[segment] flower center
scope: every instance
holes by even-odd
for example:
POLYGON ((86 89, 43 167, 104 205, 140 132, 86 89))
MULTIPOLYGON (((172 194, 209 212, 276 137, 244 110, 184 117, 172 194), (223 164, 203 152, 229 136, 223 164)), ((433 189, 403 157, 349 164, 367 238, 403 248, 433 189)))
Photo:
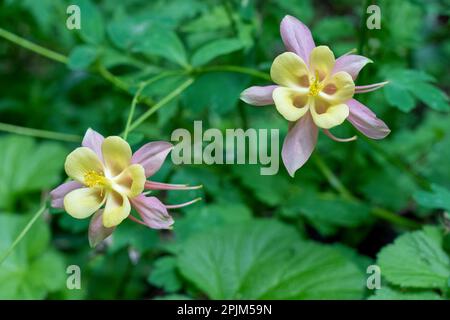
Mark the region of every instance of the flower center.
POLYGON ((312 82, 309 88, 309 91, 308 95, 312 97, 316 97, 320 92, 323 88, 323 84, 320 83, 319 77, 317 72, 316 71, 316 76, 312 82))
POLYGON ((105 177, 103 173, 100 173, 92 170, 87 172, 84 176, 84 181, 85 185, 91 188, 97 186, 101 186, 105 187, 109 185, 108 179, 105 177))

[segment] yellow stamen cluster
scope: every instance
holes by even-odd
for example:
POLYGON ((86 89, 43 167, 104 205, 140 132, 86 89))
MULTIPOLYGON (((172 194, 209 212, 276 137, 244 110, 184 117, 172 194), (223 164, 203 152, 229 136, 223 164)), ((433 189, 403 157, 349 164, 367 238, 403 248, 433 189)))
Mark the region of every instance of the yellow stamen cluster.
POLYGON ((84 181, 85 185, 91 188, 97 186, 107 186, 108 182, 103 173, 100 173, 92 170, 87 172, 84 176, 84 181))
POLYGON ((314 97, 318 96, 318 95, 323 88, 323 84, 320 83, 320 81, 318 73, 316 71, 316 77, 313 79, 311 84, 309 88, 309 92, 308 94, 309 96, 314 97))

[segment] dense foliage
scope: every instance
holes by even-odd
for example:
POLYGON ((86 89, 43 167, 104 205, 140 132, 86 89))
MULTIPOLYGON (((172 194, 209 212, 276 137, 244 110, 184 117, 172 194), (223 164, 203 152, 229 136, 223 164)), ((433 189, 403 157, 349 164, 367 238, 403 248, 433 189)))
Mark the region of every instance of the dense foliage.
MULTIPOLYGON (((66 178, 63 166, 66 155, 77 146, 89 126, 107 136, 123 132, 133 97, 142 81, 153 80, 142 92, 135 119, 156 105, 151 114, 127 136, 134 150, 149 140, 169 140, 175 128, 193 129, 193 120, 203 120, 204 128, 279 128, 283 139, 288 127, 285 120, 271 107, 252 107, 239 100, 239 94, 252 84, 268 84, 267 77, 273 58, 284 50, 279 34, 279 23, 286 13, 297 17, 311 28, 316 43, 329 45, 338 56, 354 49, 375 61, 361 72, 357 85, 390 80, 386 88, 357 97, 389 125, 392 133, 383 141, 370 141, 360 135, 356 142, 337 143, 320 134, 317 150, 310 161, 291 179, 280 163, 279 175, 261 176, 258 165, 173 165, 169 158, 155 180, 176 183, 203 184, 203 190, 161 192, 164 203, 178 203, 202 196, 203 201, 186 208, 171 211, 176 222, 172 231, 155 231, 127 220, 120 225, 109 240, 92 250, 87 241, 88 220, 75 220, 61 210, 47 209, 0 267, 0 298, 105 299, 161 298, 210 299, 441 299, 449 298, 450 257, 450 166, 450 109, 445 91, 449 89, 450 40, 448 36, 448 5, 445 1, 389 0, 372 1, 381 7, 381 30, 368 30, 366 25, 368 1, 270 0, 266 1, 210 0, 55 1, 5 0, 0 5, 0 237, 0 255, 5 252, 35 212, 39 210, 49 191, 66 178), (66 29, 67 5, 76 3, 81 7, 82 26, 80 31, 66 29), (66 289, 66 268, 70 265, 80 265, 82 290, 66 289), (367 266, 376 264, 381 268, 382 289, 370 290, 366 288, 367 266), (31 47, 8 31, 60 54, 55 56, 31 47)), ((351 136, 357 133, 348 123, 334 130, 337 136, 351 136)))

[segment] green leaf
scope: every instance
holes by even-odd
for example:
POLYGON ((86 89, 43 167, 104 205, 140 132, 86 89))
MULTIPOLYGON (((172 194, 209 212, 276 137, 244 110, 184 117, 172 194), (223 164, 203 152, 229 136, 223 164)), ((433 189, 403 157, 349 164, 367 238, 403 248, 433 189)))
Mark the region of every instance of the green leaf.
POLYGON ((241 40, 237 39, 220 39, 209 43, 203 46, 196 51, 192 57, 192 66, 201 66, 222 55, 225 55, 242 49, 245 45, 241 40))
POLYGON ((403 69, 391 70, 386 68, 383 72, 390 82, 386 87, 384 91, 387 101, 394 106, 405 112, 411 111, 416 105, 415 97, 431 108, 440 111, 449 111, 450 107, 448 103, 448 99, 447 95, 429 82, 435 81, 432 77, 422 71, 403 69))
POLYGON ((295 0, 277 0, 272 2, 279 6, 283 13, 283 15, 289 12, 291 14, 299 19, 305 23, 311 22, 314 16, 314 8, 310 0, 299 1, 295 0))
POLYGON ((181 288, 182 284, 176 268, 176 259, 173 257, 163 257, 155 261, 153 270, 151 272, 148 278, 148 282, 154 286, 161 287, 164 291, 168 293, 172 293, 177 291, 181 288))
POLYGON ((219 5, 210 10, 208 10, 202 15, 198 18, 188 22, 182 26, 182 31, 189 33, 204 33, 206 30, 211 31, 227 28, 229 27, 231 23, 226 10, 223 5, 219 5))
MULTIPOLYGON (((166 59, 178 64, 183 67, 188 66, 188 61, 186 52, 183 44, 179 38, 176 33, 171 30, 160 27, 152 32, 146 35, 145 39, 138 43, 133 47, 133 52, 141 53, 158 56, 166 59)), ((156 29, 156 27, 152 28, 156 29)))
POLYGON ((394 82, 395 83, 390 83, 386 86, 384 90, 387 101, 392 105, 397 107, 399 109, 404 112, 408 112, 415 108, 415 101, 413 97, 405 87, 398 85, 394 82))
POLYGON ((235 223, 242 223, 250 220, 252 216, 251 212, 244 204, 224 203, 218 204, 210 204, 206 205, 204 204, 200 207, 191 207, 186 210, 186 214, 181 218, 177 220, 174 229, 177 241, 183 241, 194 235, 208 230, 214 227, 222 226, 226 224, 235 223))
POLYGON ((44 188, 52 188, 59 182, 60 172, 63 167, 66 151, 59 144, 53 143, 42 143, 37 146, 32 138, 11 135, 0 137, 0 150, 2 150, 2 155, 0 158, 0 208, 10 208, 18 196, 22 196, 28 193, 38 191, 44 188))
POLYGON ((305 191, 300 193, 287 202, 282 210, 285 212, 293 212, 301 215, 305 217, 320 229, 320 225, 323 224, 341 227, 356 227, 371 221, 370 208, 362 203, 345 199, 332 194, 328 194, 324 193, 320 194, 313 191, 305 191))
POLYGON ((431 291, 401 291, 397 290, 387 287, 383 287, 383 288, 376 290, 374 295, 370 296, 368 300, 442 300, 442 297, 438 293, 431 291))
POLYGON ((81 37, 84 41, 88 43, 97 45, 102 43, 104 39, 105 31, 103 18, 101 13, 96 5, 89 0, 76 0, 72 3, 80 6, 81 26, 79 31, 81 37))
MULTIPOLYGON (((65 284, 66 274, 65 276, 64 264, 61 256, 49 248, 49 229, 40 218, 29 231, 7 259, 3 263, 0 269, 0 280, 1 286, 0 295, 0 299, 44 299, 49 293, 62 289, 65 284)), ((20 216, 9 214, 0 214, 0 252, 5 252, 9 247, 31 217, 29 216, 20 216)))
POLYGON ((112 242, 109 248, 110 252, 116 252, 124 247, 129 247, 137 250, 141 253, 148 250, 153 249, 159 244, 159 234, 157 230, 147 228, 128 219, 119 225, 112 235, 112 242))
POLYGON ((335 249, 322 245, 311 243, 303 243, 296 232, 291 228, 277 222, 268 220, 257 221, 230 225, 203 233, 189 239, 183 247, 178 259, 178 266, 183 276, 193 283, 211 299, 340 299, 361 298, 365 279, 355 265, 347 260, 335 249))
POLYGON ((378 255, 378 264, 381 268, 382 274, 389 282, 402 287, 421 288, 431 288, 444 289, 448 287, 448 279, 450 275, 450 260, 448 256, 442 249, 442 235, 438 228, 426 227, 421 231, 407 233, 397 238, 394 243, 383 248, 378 255))
POLYGON ((328 18, 319 20, 314 26, 312 33, 315 35, 324 43, 334 42, 338 39, 347 38, 354 36, 355 30, 357 30, 354 26, 351 19, 348 17, 330 17, 328 18))
POLYGON ((432 189, 431 192, 419 191, 415 193, 414 197, 418 204, 424 207, 434 209, 444 209, 450 212, 450 192, 449 190, 438 185, 432 185, 432 189))
POLYGON ((280 175, 260 175, 260 167, 256 165, 238 165, 232 167, 233 174, 239 178, 241 183, 253 193, 258 200, 268 205, 273 206, 283 203, 290 194, 295 193, 296 195, 297 188, 293 187, 286 178, 280 175), (278 186, 275 188, 272 186, 278 186))
POLYGON ((414 90, 411 91, 416 97, 431 108, 437 111, 449 111, 450 107, 448 101, 448 96, 442 91, 433 85, 428 83, 418 82, 414 86, 414 90))
POLYGON ((246 87, 248 77, 237 74, 230 73, 216 72, 217 73, 212 73, 200 75, 192 85, 183 93, 182 98, 185 106, 198 114, 207 109, 208 109, 219 115, 223 115, 233 110, 238 103, 240 94, 246 87))
POLYGON ((71 52, 69 56, 68 67, 73 70, 86 70, 97 58, 99 53, 97 48, 93 46, 86 45, 82 45, 74 48, 71 52))

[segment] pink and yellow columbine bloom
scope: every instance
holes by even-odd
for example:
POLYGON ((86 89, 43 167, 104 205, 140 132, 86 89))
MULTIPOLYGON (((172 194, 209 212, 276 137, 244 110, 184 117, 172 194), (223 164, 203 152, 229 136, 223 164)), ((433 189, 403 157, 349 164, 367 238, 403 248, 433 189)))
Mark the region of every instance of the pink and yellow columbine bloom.
POLYGON ((93 215, 89 229, 89 239, 91 246, 95 246, 114 231, 114 228, 127 218, 155 229, 170 229, 174 222, 167 209, 182 207, 193 203, 199 199, 178 205, 165 205, 154 196, 146 196, 145 190, 184 190, 198 188, 185 185, 178 185, 168 184, 146 180, 159 170, 168 154, 173 148, 172 144, 163 141, 151 142, 143 146, 133 154, 129 144, 119 136, 104 137, 95 131, 88 129, 82 142, 82 147, 77 148, 67 156, 65 164, 65 171, 72 180, 61 185, 51 192, 52 206, 56 208, 63 208, 71 216, 78 219, 88 218, 93 215), (132 207, 136 210, 142 219, 136 218, 130 214, 132 207))
POLYGON ((314 149, 317 142, 319 127, 323 130, 326 135, 339 142, 347 142, 357 138, 341 139, 336 137, 328 130, 341 124, 346 120, 367 137, 375 139, 381 139, 387 136, 390 132, 389 128, 368 108, 353 98, 355 93, 363 93, 372 91, 384 86, 387 82, 378 83, 364 86, 355 86, 355 81, 361 69, 372 60, 359 55, 347 54, 336 59, 332 51, 326 46, 315 46, 310 30, 302 22, 291 16, 286 16, 281 23, 280 30, 282 39, 288 51, 276 57, 272 65, 270 73, 272 79, 276 85, 250 87, 241 94, 241 99, 246 103, 258 106, 262 106, 275 104, 277 110, 284 118, 290 122, 289 130, 284 142, 282 152, 282 159, 291 177, 308 160, 314 149))

